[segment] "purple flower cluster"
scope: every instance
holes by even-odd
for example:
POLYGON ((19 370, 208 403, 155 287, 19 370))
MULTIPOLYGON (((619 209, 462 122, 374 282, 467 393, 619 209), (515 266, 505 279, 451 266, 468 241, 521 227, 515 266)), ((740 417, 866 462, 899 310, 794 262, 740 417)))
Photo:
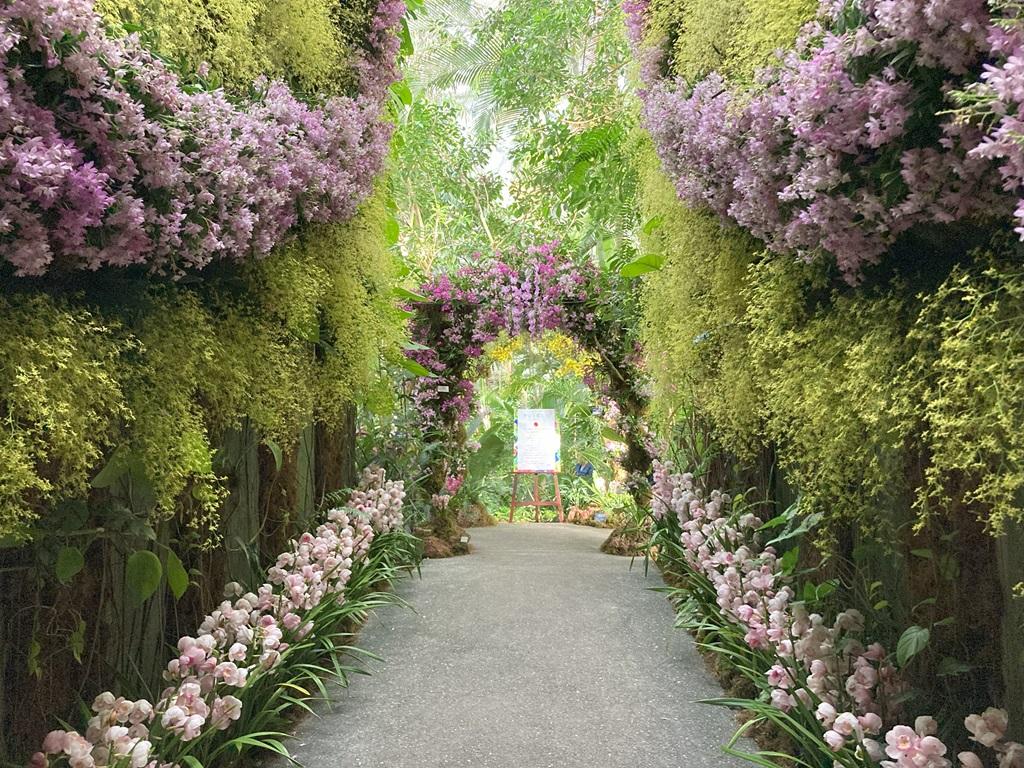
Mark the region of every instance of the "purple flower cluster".
POLYGON ((330 511, 324 524, 296 539, 268 571, 267 582, 253 592, 246 592, 235 582, 225 588, 227 599, 203 621, 195 637, 182 637, 177 643, 177 656, 169 662, 163 675, 169 685, 155 705, 145 700, 131 701, 104 691, 92 704, 94 714, 84 735, 74 731, 56 730, 47 735, 42 750, 34 755, 29 768, 67 765, 73 768, 179 768, 198 741, 214 738, 240 718, 247 692, 262 678, 273 677, 279 666, 286 663, 289 646, 318 630, 309 614, 326 599, 342 602, 354 565, 367 556, 373 537, 402 527, 405 491, 402 481, 386 481, 383 469, 364 470, 361 487, 352 494, 346 507, 330 511))
POLYGON ((141 45, 136 35, 118 40, 107 35, 90 0, 12 0, 0 7, 0 175, 0 243, 18 275, 39 275, 54 267, 83 268, 144 264, 154 271, 175 273, 204 267, 217 259, 239 260, 268 253, 298 223, 344 220, 352 216, 381 168, 392 128, 382 117, 387 87, 397 78, 397 25, 405 9, 403 0, 381 0, 370 25, 367 48, 357 56, 358 93, 311 104, 299 100, 282 82, 255 82, 251 100, 237 105, 224 92, 185 87, 174 72, 141 45))
MULTIPOLYGON (((1021 78, 1014 56, 1016 34, 997 33, 984 0, 859 0, 853 5, 862 22, 852 28, 839 23, 839 13, 850 15, 845 3, 827 4, 821 19, 805 27, 795 48, 776 65, 760 71, 758 87, 739 93, 715 73, 695 85, 659 75, 660 67, 645 67, 644 117, 664 167, 684 202, 703 205, 752 232, 779 253, 797 253, 808 259, 831 253, 848 282, 856 282, 865 265, 877 262, 896 237, 918 223, 947 223, 978 215, 1010 214, 1012 195, 1021 196, 1024 163, 1018 164, 1012 145, 1017 125, 1008 126, 1007 141, 985 136, 981 129, 947 112, 950 91, 975 77, 984 59, 1002 44, 1007 78, 1021 78), (992 158, 1004 158, 1004 190, 991 183, 992 158)), ((632 28, 642 29, 643 10, 629 7, 632 28)), ((998 102, 1016 115, 1017 101, 998 102)), ((1000 79, 989 66, 987 83, 1000 79)))
POLYGON ((645 23, 645 15, 650 4, 650 0, 623 0, 622 6, 625 16, 627 35, 631 45, 635 48, 639 46, 643 39, 645 23))
POLYGON ((472 409, 474 390, 472 381, 466 378, 469 363, 483 354, 484 345, 498 338, 499 333, 541 335, 547 330, 560 329, 583 332, 594 329, 595 317, 585 304, 596 276, 593 266, 580 264, 567 257, 557 241, 529 247, 523 252, 500 254, 488 262, 461 269, 453 275, 440 275, 421 286, 419 293, 429 299, 431 305, 423 307, 413 325, 413 338, 422 348, 410 352, 410 356, 434 375, 416 380, 411 397, 427 428, 467 421, 472 409))
MULTIPOLYGON (((972 155, 996 163, 1001 177, 1003 191, 1018 198, 1015 217, 1018 224, 1016 231, 1024 239, 1024 33, 1019 16, 1015 15, 1008 23, 992 25, 989 29, 987 40, 993 62, 986 64, 980 81, 972 85, 962 94, 971 106, 968 113, 984 122, 991 122, 992 127, 978 146, 971 150, 972 155)), ((1017 3, 1017 14, 1022 10, 1017 3)))

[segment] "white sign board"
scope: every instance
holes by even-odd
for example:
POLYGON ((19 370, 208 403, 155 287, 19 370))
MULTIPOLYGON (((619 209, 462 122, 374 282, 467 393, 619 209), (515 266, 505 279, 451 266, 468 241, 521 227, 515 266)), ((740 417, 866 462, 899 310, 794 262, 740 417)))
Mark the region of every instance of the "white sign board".
POLYGON ((521 472, 560 472, 560 435, 555 409, 519 409, 517 413, 516 426, 515 459, 515 470, 521 472))

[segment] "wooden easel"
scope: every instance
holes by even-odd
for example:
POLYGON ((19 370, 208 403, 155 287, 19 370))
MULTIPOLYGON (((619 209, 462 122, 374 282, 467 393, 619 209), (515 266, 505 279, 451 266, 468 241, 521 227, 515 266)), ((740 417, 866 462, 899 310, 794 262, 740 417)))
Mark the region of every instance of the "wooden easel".
POLYGON ((517 471, 513 472, 511 501, 509 517, 509 523, 513 523, 515 510, 519 507, 535 507, 535 521, 540 522, 541 507, 553 507, 557 508, 559 523, 564 522, 564 513, 559 484, 558 472, 552 471, 517 471), (518 487, 518 480, 521 475, 533 475, 533 494, 532 499, 525 501, 519 501, 517 497, 518 487), (539 487, 541 475, 552 475, 554 483, 555 499, 550 501, 542 501, 540 497, 540 491, 539 487))

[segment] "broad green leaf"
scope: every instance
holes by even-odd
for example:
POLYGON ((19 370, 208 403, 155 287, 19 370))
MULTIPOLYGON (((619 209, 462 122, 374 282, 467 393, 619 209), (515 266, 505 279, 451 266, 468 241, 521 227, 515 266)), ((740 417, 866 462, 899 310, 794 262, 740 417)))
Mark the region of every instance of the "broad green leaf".
POLYGON ((584 160, 577 163, 569 173, 566 178, 566 183, 572 187, 580 187, 586 179, 591 165, 589 161, 584 160))
POLYGON ((791 518, 784 514, 783 515, 779 515, 769 520, 760 526, 757 530, 760 531, 768 530, 785 525, 791 518))
POLYGON ((604 426, 601 430, 601 435, 605 440, 626 445, 627 439, 610 427, 604 426))
POLYGON ((799 547, 794 547, 786 552, 781 559, 780 563, 783 571, 786 574, 792 574, 795 569, 799 559, 800 551, 799 547))
POLYGON ((939 663, 937 671, 937 675, 943 677, 955 676, 969 672, 973 667, 969 664, 950 657, 944 657, 939 663))
POLYGON ((126 562, 126 578, 129 590, 137 603, 141 604, 151 597, 159 586, 163 570, 160 560, 154 552, 146 550, 141 550, 133 553, 126 562))
POLYGON ((267 439, 265 443, 267 447, 271 452, 274 458, 275 462, 276 471, 280 472, 283 464, 283 455, 281 447, 275 441, 267 439))
POLYGON ((416 303, 429 303, 431 300, 427 297, 402 287, 395 287, 393 290, 397 296, 408 301, 416 303))
POLYGON ((907 662, 919 653, 928 645, 930 638, 930 630, 917 625, 913 625, 903 632, 898 641, 896 651, 897 660, 900 666, 905 666, 907 662))
POLYGON ((625 278, 634 278, 643 274, 659 270, 664 265, 665 259, 663 256, 655 254, 647 254, 636 259, 623 266, 620 271, 621 276, 625 278))
POLYGON ((107 463, 103 468, 93 479, 91 483, 92 487, 97 488, 106 488, 110 487, 120 479, 128 469, 128 465, 126 451, 119 447, 111 456, 107 463))
POLYGON ((39 663, 39 659, 41 654, 41 644, 34 636, 30 643, 29 650, 26 663, 28 671, 38 679, 42 677, 42 669, 39 663))
POLYGON ((400 224, 396 218, 391 217, 385 222, 384 231, 386 242, 389 245, 395 245, 398 243, 400 235, 400 224))
POLYGON ((406 57, 411 56, 414 52, 414 45, 407 18, 403 17, 401 20, 401 25, 399 31, 400 41, 400 52, 401 56, 406 57))
POLYGON ((406 80, 399 80, 392 85, 391 88, 392 92, 398 97, 401 102, 407 106, 412 105, 412 93, 408 83, 406 80))
POLYGON ((497 426, 487 430, 480 438, 480 448, 467 458, 467 468, 471 478, 483 478, 494 467, 501 453, 507 450, 506 444, 497 433, 497 426))
POLYGON ((664 216, 656 215, 647 220, 642 227, 643 234, 647 235, 651 234, 662 226, 664 220, 664 216))
POLYGON ((58 505, 57 511, 60 517, 60 526, 62 532, 71 533, 81 530, 89 520, 89 509, 87 504, 81 500, 66 500, 58 505))
POLYGON ((166 559, 166 567, 167 581, 172 593, 176 600, 180 599, 188 589, 189 583, 189 579, 188 574, 176 553, 172 550, 168 549, 166 559))
POLYGON ((81 662, 85 647, 85 639, 86 623, 82 617, 78 617, 75 629, 69 637, 68 644, 76 661, 81 662))
POLYGON ((406 357, 403 356, 398 359, 398 362, 403 368, 417 376, 422 377, 430 377, 434 375, 429 370, 419 363, 406 357))
POLYGON ((836 580, 830 580, 825 582, 824 582, 817 587, 816 592, 817 599, 822 600, 835 592, 838 586, 836 580))
POLYGON ((67 584, 81 571, 84 566, 84 558, 83 554, 79 548, 71 546, 65 546, 59 552, 56 560, 55 569, 57 579, 63 584, 67 584))

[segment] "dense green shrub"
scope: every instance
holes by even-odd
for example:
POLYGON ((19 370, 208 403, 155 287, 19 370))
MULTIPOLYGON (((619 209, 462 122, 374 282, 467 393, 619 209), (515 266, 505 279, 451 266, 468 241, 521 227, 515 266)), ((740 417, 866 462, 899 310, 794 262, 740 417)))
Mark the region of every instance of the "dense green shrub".
MULTIPOLYGON (((967 505, 996 534, 1008 518, 1019 518, 1024 477, 1019 417, 1024 400, 1019 382, 1024 365, 1017 333, 1021 276, 1010 255, 970 254, 967 247, 949 257, 949 263, 961 263, 950 276, 892 272, 859 289, 835 288, 835 273, 762 255, 763 246, 740 230, 725 229, 714 215, 685 207, 661 171, 652 149, 645 145, 635 157, 640 179, 638 202, 646 228, 646 250, 665 256, 665 266, 646 280, 643 335, 652 377, 652 412, 661 427, 689 417, 709 426, 718 449, 748 460, 767 449, 776 458, 808 511, 818 511, 833 519, 901 522, 916 513, 920 524, 935 512, 967 505)), ((813 4, 795 0, 782 9, 751 2, 732 4, 653 0, 648 15, 648 40, 667 39, 671 56, 665 65, 690 81, 714 69, 745 83, 776 47, 789 47, 801 23, 813 14, 813 4)), ((923 240, 910 240, 910 249, 925 247, 923 240)))
POLYGON ((800 263, 770 260, 752 270, 747 318, 749 324, 752 374, 764 394, 765 441, 777 445, 780 461, 790 481, 801 490, 804 510, 836 518, 874 520, 890 517, 904 486, 907 433, 917 426, 903 424, 892 414, 902 398, 913 397, 898 384, 899 369, 910 353, 905 337, 904 300, 899 285, 877 296, 867 292, 843 294, 828 290, 829 281, 820 268, 800 263))

